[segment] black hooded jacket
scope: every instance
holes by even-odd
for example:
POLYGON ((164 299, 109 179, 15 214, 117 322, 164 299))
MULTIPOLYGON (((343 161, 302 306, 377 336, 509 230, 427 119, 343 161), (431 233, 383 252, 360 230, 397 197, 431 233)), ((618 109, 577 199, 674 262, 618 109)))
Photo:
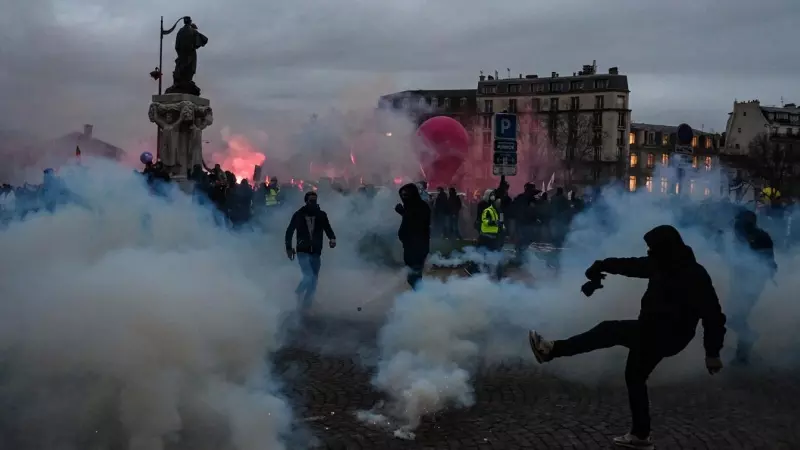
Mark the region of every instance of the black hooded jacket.
POLYGON ((704 345, 707 357, 718 357, 724 342, 726 317, 723 313, 711 279, 705 268, 696 261, 693 251, 683 241, 678 231, 673 226, 663 225, 655 228, 645 234, 644 239, 650 249, 647 257, 633 258, 609 258, 600 262, 600 271, 608 273, 649 280, 648 287, 642 298, 639 319, 647 328, 664 338, 678 340, 684 346, 693 339, 697 327, 698 321, 702 321, 704 332, 704 345))
POLYGON ((413 183, 409 183, 400 188, 399 193, 405 193, 406 197, 401 205, 396 208, 396 212, 402 216, 402 220, 398 232, 398 237, 404 246, 424 243, 429 246, 431 231, 430 227, 431 221, 431 211, 429 206, 421 197, 418 188, 413 183))
POLYGON ((287 249, 292 249, 292 239, 295 232, 297 233, 297 242, 296 251, 299 253, 308 253, 317 255, 321 254, 323 246, 323 231, 330 241, 336 239, 335 235, 329 222, 327 214, 318 207, 315 208, 305 205, 293 214, 286 231, 285 236, 285 244, 287 249), (313 222, 313 231, 309 231, 309 225, 313 222))

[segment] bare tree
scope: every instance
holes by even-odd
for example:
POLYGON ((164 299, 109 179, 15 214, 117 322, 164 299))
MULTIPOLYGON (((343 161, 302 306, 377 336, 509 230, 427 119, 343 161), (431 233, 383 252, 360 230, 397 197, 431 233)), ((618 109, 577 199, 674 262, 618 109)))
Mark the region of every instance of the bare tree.
POLYGON ((598 181, 603 141, 608 137, 608 133, 604 131, 601 126, 597 125, 593 114, 570 112, 565 115, 555 115, 551 117, 550 132, 550 141, 554 150, 558 156, 566 173, 566 184, 571 184, 576 172, 580 172, 582 178, 591 171, 593 181, 598 181))
POLYGON ((794 150, 792 143, 783 142, 779 139, 773 139, 768 133, 760 133, 748 144, 748 153, 745 163, 745 168, 751 179, 761 180, 774 189, 782 191, 788 179, 792 176, 794 167, 798 162, 798 156, 794 150))

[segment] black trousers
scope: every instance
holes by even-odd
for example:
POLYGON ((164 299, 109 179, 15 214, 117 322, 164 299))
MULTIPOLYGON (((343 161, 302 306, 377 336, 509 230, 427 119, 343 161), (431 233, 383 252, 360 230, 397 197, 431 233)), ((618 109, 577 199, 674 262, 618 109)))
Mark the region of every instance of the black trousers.
POLYGON ((554 357, 565 357, 618 346, 623 346, 629 349, 625 372, 625 376, 632 419, 631 433, 640 438, 649 437, 651 429, 651 420, 649 412, 649 400, 646 382, 652 372, 664 357, 673 356, 681 351, 689 343, 684 339, 670 339, 674 334, 660 330, 656 327, 642 325, 638 320, 625 320, 621 321, 604 321, 588 331, 565 340, 555 341, 551 354, 554 357))

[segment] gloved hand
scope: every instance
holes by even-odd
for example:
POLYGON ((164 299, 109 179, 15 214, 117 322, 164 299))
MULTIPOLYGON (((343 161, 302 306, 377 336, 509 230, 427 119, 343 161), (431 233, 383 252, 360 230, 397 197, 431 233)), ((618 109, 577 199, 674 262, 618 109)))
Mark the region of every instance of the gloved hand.
POLYGON ((603 260, 598 260, 593 263, 591 267, 586 270, 585 275, 587 279, 598 281, 606 277, 603 273, 603 260))
POLYGON ((286 250, 287 257, 291 260, 294 260, 296 253, 294 249, 290 247, 287 247, 286 250))
POLYGON ((333 249, 334 248, 336 247, 336 240, 334 239, 330 239, 329 242, 329 247, 333 249))
POLYGON ((705 361, 706 367, 709 373, 709 374, 713 375, 721 371, 723 367, 723 363, 719 357, 706 357, 705 361))
POLYGON ((400 203, 399 203, 395 206, 395 210, 398 214, 403 215, 404 213, 404 206, 400 203))

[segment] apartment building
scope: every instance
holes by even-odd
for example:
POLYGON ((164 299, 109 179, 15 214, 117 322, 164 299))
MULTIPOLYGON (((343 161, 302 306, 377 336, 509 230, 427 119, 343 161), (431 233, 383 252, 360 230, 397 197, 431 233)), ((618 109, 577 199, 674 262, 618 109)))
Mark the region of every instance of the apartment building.
POLYGON ((762 106, 758 99, 741 102, 734 101, 733 110, 729 115, 726 127, 724 153, 730 155, 747 155, 751 143, 760 135, 766 133, 770 139, 786 141, 796 141, 800 136, 800 110, 795 103, 788 103, 780 107, 762 106))
POLYGON ((628 81, 626 75, 621 75, 616 67, 610 68, 607 73, 598 73, 596 62, 566 76, 553 71, 548 78, 535 74, 503 79, 481 75, 478 85, 477 104, 480 118, 482 159, 491 161, 492 147, 491 115, 505 110, 519 115, 519 164, 523 170, 528 165, 531 178, 549 178, 555 172, 557 185, 583 185, 606 181, 623 175, 629 149, 628 139, 630 114, 628 81))
MULTIPOLYGON (((659 173, 659 168, 668 167, 672 164, 675 147, 677 140, 677 126, 636 123, 631 123, 628 136, 629 154, 626 164, 627 168, 627 185, 630 192, 644 189, 650 192, 666 194, 673 192, 676 188, 663 173, 659 173)), ((722 139, 721 135, 694 129, 694 136, 691 143, 694 153, 691 159, 691 165, 697 175, 688 174, 688 188, 691 194, 708 196, 718 191, 718 186, 710 186, 699 180, 702 172, 710 172, 720 166, 719 155, 722 139)))

